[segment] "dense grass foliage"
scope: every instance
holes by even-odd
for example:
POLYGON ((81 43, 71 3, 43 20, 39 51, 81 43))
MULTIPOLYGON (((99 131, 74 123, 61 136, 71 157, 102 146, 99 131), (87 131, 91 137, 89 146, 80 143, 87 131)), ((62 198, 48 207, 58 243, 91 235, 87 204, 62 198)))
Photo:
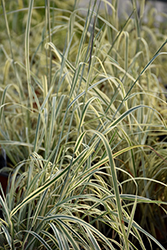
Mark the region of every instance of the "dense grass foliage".
POLYGON ((165 249, 167 244, 166 239, 167 178, 166 173, 167 155, 166 151, 167 122, 165 89, 167 58, 165 27, 154 18, 155 9, 151 8, 146 12, 144 0, 139 1, 140 11, 135 0, 131 1, 131 16, 126 13, 120 19, 118 9, 118 1, 103 1, 104 8, 101 8, 97 1, 90 1, 89 6, 81 7, 77 1, 42 1, 38 0, 20 1, 2 1, 0 11, 0 45, 0 146, 7 153, 8 165, 0 171, 7 171, 9 178, 7 190, 3 190, 1 185, 0 202, 1 215, 0 220, 0 249, 20 249, 24 250, 45 249, 143 249, 165 249))

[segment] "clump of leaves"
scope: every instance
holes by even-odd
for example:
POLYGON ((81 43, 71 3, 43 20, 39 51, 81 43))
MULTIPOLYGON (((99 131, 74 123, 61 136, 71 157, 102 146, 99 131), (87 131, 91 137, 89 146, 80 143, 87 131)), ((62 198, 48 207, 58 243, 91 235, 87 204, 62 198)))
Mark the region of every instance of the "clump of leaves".
MULTIPOLYGON (((166 180, 164 176, 166 168, 166 141, 157 141, 157 136, 166 134, 166 98, 163 92, 156 69, 161 66, 160 57, 164 60, 166 40, 161 41, 153 52, 149 47, 148 37, 143 20, 144 1, 141 1, 141 12, 138 16, 136 1, 132 1, 133 6, 131 15, 123 23, 119 23, 117 5, 117 1, 113 1, 112 5, 108 2, 104 2, 106 9, 105 14, 100 9, 97 1, 85 8, 77 9, 77 5, 62 1, 62 7, 53 1, 52 6, 48 0, 43 8, 39 3, 31 0, 28 8, 22 8, 13 12, 6 12, 4 0, 2 4, 7 34, 8 46, 3 33, 2 49, 3 59, 0 66, 3 70, 1 89, 0 130, 0 142, 10 159, 14 172, 10 179, 6 196, 2 192, 0 199, 2 208, 1 231, 1 239, 4 249, 90 249, 139 248, 144 249, 149 246, 142 239, 143 235, 149 239, 148 244, 155 243, 159 248, 165 249, 157 239, 156 223, 153 219, 154 213, 158 211, 160 218, 166 215, 166 180), (17 37, 11 23, 13 17, 26 21, 21 22, 17 37), (112 16, 108 11, 109 6, 112 10, 112 16), (24 41, 24 46, 19 45, 24 41)), ((165 228, 165 223, 158 226, 165 228)))

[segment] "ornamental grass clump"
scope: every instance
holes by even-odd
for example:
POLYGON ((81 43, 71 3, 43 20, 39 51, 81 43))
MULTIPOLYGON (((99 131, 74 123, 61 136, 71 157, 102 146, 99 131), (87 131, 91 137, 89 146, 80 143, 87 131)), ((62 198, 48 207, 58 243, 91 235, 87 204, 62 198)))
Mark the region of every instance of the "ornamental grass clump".
POLYGON ((80 7, 76 1, 45 1, 44 7, 39 0, 20 1, 18 7, 13 3, 2 1, 0 21, 6 29, 1 31, 0 74, 1 103, 0 108, 0 144, 7 156, 8 165, 1 169, 9 174, 7 190, 1 188, 0 201, 1 206, 0 235, 1 249, 20 249, 24 250, 43 249, 130 249, 166 249, 166 200, 167 196, 166 171, 166 98, 164 88, 166 57, 166 38, 161 29, 155 30, 148 14, 149 26, 144 19, 145 1, 140 1, 140 12, 138 13, 136 1, 132 1, 132 12, 130 16, 120 19, 118 15, 118 1, 104 1, 104 10, 97 1, 90 2, 88 7, 80 7), (154 38, 152 44, 150 37, 154 38))

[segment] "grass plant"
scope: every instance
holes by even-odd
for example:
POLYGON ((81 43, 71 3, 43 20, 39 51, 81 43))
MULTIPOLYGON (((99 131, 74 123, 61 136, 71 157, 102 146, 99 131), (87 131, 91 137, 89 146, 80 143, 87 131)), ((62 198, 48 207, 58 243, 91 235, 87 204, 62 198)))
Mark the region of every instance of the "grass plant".
POLYGON ((101 9, 98 1, 89 1, 89 7, 79 7, 77 1, 47 1, 42 5, 39 0, 19 1, 19 6, 13 1, 6 3, 2 0, 0 18, 2 25, 0 40, 1 45, 0 56, 0 101, 0 144, 7 154, 9 164, 4 170, 9 173, 9 181, 6 195, 1 186, 0 205, 1 212, 0 225, 0 249, 20 249, 24 250, 45 249, 132 249, 165 249, 166 227, 167 189, 166 164, 167 160, 166 149, 166 98, 164 88, 166 61, 166 36, 160 25, 154 29, 152 11, 148 12, 148 21, 144 20, 145 1, 140 1, 140 12, 137 11, 137 1, 132 0, 132 14, 121 20, 118 15, 118 1, 103 1, 105 8, 101 9))

